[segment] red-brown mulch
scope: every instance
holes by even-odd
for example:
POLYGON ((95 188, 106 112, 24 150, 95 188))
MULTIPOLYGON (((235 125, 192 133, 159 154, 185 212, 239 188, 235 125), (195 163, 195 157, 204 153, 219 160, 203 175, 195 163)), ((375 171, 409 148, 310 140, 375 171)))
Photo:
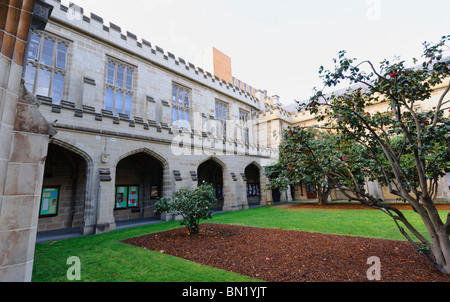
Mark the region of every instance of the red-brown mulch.
POLYGON ((420 255, 408 242, 375 239, 284 230, 213 224, 202 224, 200 235, 193 237, 189 236, 186 229, 182 228, 125 240, 122 242, 171 255, 209 266, 271 282, 368 282, 367 271, 372 265, 367 264, 368 257, 377 256, 381 261, 381 282, 450 282, 450 276, 441 273, 435 269, 425 257, 420 255))

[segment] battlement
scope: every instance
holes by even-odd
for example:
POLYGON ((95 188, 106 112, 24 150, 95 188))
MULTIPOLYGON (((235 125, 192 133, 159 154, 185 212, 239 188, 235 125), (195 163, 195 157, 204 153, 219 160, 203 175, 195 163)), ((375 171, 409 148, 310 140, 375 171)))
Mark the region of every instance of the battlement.
POLYGON ((133 33, 122 29, 120 26, 113 23, 106 24, 103 18, 93 13, 89 16, 85 15, 84 9, 74 3, 70 3, 68 7, 61 3, 61 0, 44 0, 49 4, 55 6, 50 20, 57 23, 67 26, 69 28, 74 28, 84 34, 108 44, 112 45, 121 51, 129 53, 155 65, 175 73, 189 79, 207 86, 223 94, 236 99, 254 108, 260 109, 260 104, 257 98, 249 93, 214 75, 210 72, 198 67, 182 58, 176 56, 169 51, 166 51, 158 45, 154 45, 145 39, 139 38, 133 33))
POLYGON ((48 121, 53 121, 53 126, 58 130, 73 131, 89 133, 93 135, 103 135, 127 139, 142 140, 162 144, 176 146, 183 145, 190 150, 191 147, 219 152, 234 152, 235 155, 248 155, 266 158, 278 157, 278 149, 252 143, 247 145, 241 140, 233 138, 224 139, 217 136, 213 133, 201 130, 181 128, 176 127, 163 122, 158 122, 151 120, 145 120, 141 117, 136 116, 130 117, 124 114, 120 114, 115 117, 111 111, 102 109, 98 110, 91 106, 82 105, 82 108, 77 108, 73 102, 65 101, 61 101, 60 105, 53 104, 51 98, 40 96, 36 96, 42 105, 40 109, 48 121))

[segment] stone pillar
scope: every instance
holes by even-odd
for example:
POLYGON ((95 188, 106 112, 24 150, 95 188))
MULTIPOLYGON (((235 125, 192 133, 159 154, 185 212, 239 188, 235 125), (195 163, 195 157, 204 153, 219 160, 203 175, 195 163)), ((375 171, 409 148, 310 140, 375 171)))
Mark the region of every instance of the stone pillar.
POLYGON ((26 91, 22 78, 24 57, 26 50, 27 41, 31 26, 37 26, 40 30, 44 28, 47 20, 33 16, 35 0, 6 0, 0 2, 0 155, 0 282, 31 282, 40 200, 45 161, 50 136, 57 133, 43 117, 39 111, 40 102, 26 91))
POLYGON ((241 178, 238 178, 243 181, 241 183, 240 181, 241 189, 240 187, 241 196, 242 204, 242 208, 240 209, 245 210, 249 209, 248 199, 247 192, 247 178, 245 177, 245 173, 241 173, 241 178))
POLYGON ((107 233, 116 229, 116 225, 114 215, 115 187, 115 169, 114 171, 109 167, 102 166, 101 168, 96 167, 98 172, 97 211, 97 221, 95 229, 95 234, 107 233))
POLYGON ((223 168, 223 182, 224 198, 224 202, 223 211, 228 212, 238 211, 242 209, 241 207, 242 203, 240 199, 240 185, 237 178, 236 174, 228 170, 223 168))
POLYGON ((293 202, 293 200, 291 192, 291 188, 289 185, 288 188, 286 191, 282 191, 280 197, 280 202, 293 202))
POLYGON ((264 168, 261 169, 260 170, 260 188, 261 200, 260 204, 265 206, 268 205, 273 205, 272 196, 271 190, 268 190, 267 188, 267 184, 270 182, 264 174, 263 170, 264 168))

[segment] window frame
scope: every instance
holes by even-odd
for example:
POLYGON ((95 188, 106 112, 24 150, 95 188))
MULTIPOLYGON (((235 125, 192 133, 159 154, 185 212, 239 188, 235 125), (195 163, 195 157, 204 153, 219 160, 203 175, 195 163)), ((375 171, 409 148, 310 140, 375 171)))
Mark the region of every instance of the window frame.
POLYGON ((106 65, 105 84, 104 107, 106 110, 110 110, 114 116, 118 116, 118 114, 124 114, 131 118, 134 100, 135 74, 137 67, 107 55, 106 65), (114 67, 112 79, 110 76, 110 64, 113 64, 114 67), (122 79, 119 78, 119 71, 121 67, 123 71, 122 79), (131 71, 131 77, 129 78, 129 71, 131 71), (130 86, 128 80, 131 79, 131 84, 130 86), (120 103, 117 102, 121 99, 120 103), (121 107, 118 107, 119 103, 121 107))
POLYGON ((243 109, 239 109, 239 123, 241 130, 241 138, 245 145, 249 145, 250 141, 250 135, 249 137, 250 132, 248 124, 249 120, 250 112, 247 111, 243 109))
POLYGON ((229 114, 229 105, 228 103, 218 99, 216 99, 215 102, 215 110, 214 108, 215 115, 214 115, 216 123, 216 127, 215 131, 218 138, 219 137, 225 139, 227 138, 227 122, 229 114), (220 107, 222 110, 217 111, 220 107))
POLYGON ((30 78, 30 83, 26 81, 25 85, 30 92, 34 95, 43 95, 41 96, 52 98, 52 102, 57 105, 60 105, 64 97, 65 88, 68 63, 68 58, 71 42, 44 31, 33 31, 29 39, 29 44, 26 55, 26 63, 24 75, 25 79, 30 78), (44 62, 44 48, 46 40, 50 40, 52 43, 51 66, 44 62), (44 86, 38 86, 44 78, 42 77, 47 73, 48 76, 44 86), (37 93, 41 87, 48 90, 47 94, 37 93), (60 53, 64 53, 64 62, 62 68, 59 64, 62 62, 60 53), (61 80, 61 76, 63 79, 58 88, 56 87, 56 83, 61 80), (34 50, 35 52, 34 57, 30 56, 30 52, 34 50), (65 47, 65 52, 60 49, 60 46, 65 47), (55 98, 55 92, 61 96, 59 97, 55 98), (39 42, 33 39, 37 37, 39 38, 39 42), (33 72, 28 68, 33 68, 35 72, 33 72), (60 79, 56 79, 59 75, 60 79))
POLYGON ((176 126, 180 128, 184 128, 189 129, 190 127, 191 116, 192 104, 192 89, 180 84, 173 82, 172 85, 172 125, 176 126), (175 110, 176 112, 176 120, 175 117, 175 110), (181 93, 181 100, 180 97, 180 91, 181 93), (185 101, 187 96, 187 102, 185 101), (182 105, 179 105, 181 101, 182 105), (176 91, 176 97, 175 94, 175 89, 176 91), (180 114, 182 115, 180 119, 180 114))

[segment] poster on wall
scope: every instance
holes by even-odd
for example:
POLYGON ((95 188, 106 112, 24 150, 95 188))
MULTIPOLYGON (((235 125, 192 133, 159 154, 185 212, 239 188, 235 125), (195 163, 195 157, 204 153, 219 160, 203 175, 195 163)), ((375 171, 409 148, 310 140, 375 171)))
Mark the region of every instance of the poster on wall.
POLYGON ((115 208, 118 209, 126 208, 127 207, 128 195, 128 188, 124 186, 118 186, 116 189, 116 195, 115 208))
POLYGON ((116 192, 115 209, 119 209, 134 208, 139 206, 139 187, 138 185, 135 185, 131 186, 117 186, 116 188, 116 192))
POLYGON ((138 199, 139 191, 139 187, 137 186, 130 186, 129 188, 128 203, 128 207, 137 207, 139 206, 138 199))
POLYGON ((40 217, 56 216, 57 215, 59 200, 59 188, 43 188, 42 193, 40 209, 40 217))

